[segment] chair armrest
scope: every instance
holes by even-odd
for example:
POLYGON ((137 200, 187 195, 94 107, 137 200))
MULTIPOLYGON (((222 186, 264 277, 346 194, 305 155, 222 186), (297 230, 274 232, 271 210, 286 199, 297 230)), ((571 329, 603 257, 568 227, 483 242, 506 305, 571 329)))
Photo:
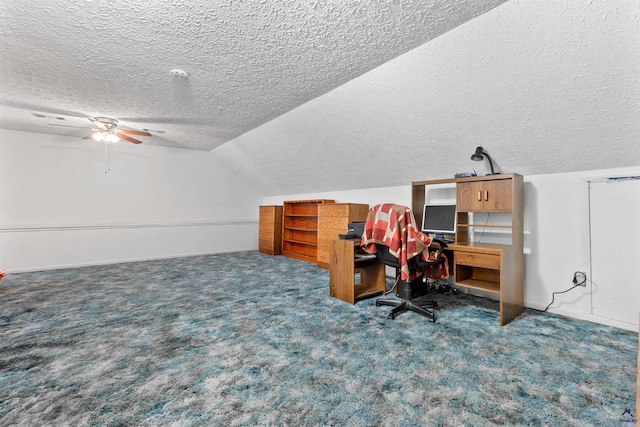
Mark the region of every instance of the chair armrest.
POLYGON ((445 249, 449 246, 444 241, 440 239, 435 238, 431 240, 433 241, 431 242, 435 242, 439 244, 441 249, 445 249))

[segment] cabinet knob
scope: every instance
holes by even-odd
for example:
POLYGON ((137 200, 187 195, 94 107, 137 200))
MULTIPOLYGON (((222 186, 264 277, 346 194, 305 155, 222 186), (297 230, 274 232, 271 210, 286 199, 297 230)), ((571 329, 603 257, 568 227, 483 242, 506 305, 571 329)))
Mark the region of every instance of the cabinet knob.
POLYGON ((477 201, 482 201, 482 196, 481 191, 478 191, 477 194, 477 201))
POLYGON ((485 193, 484 198, 485 199, 483 200, 488 201, 488 190, 485 190, 484 195, 485 193))

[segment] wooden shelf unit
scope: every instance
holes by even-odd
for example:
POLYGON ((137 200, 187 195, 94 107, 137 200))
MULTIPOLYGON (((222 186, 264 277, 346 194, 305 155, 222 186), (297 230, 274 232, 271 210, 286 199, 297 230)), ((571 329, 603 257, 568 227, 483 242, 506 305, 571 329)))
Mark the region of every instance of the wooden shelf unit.
POLYGON ((285 201, 283 205, 282 228, 282 255, 301 260, 316 263, 317 261, 317 242, 318 220, 318 206, 327 203, 334 203, 334 200, 318 199, 316 200, 305 200, 285 201))
POLYGON ((323 204, 318 206, 318 226, 317 249, 317 259, 318 267, 328 269, 330 264, 330 251, 329 244, 331 240, 338 239, 339 234, 346 234, 348 230, 348 223, 358 221, 365 221, 369 208, 369 204, 339 203, 333 204, 323 204))
POLYGON ((419 181, 412 183, 412 207, 418 226, 422 227, 422 214, 425 202, 426 188, 431 185, 455 184, 457 213, 455 243, 447 245, 452 254, 454 261, 449 263, 453 268, 454 281, 457 285, 493 294, 500 300, 500 325, 504 325, 517 317, 524 309, 523 200, 523 176, 516 174, 500 174, 492 176, 445 179, 441 180, 419 181), (510 234, 511 244, 499 244, 471 242, 473 228, 497 229, 510 234), (473 213, 494 213, 492 212, 510 214, 510 224, 492 224, 485 222, 473 223, 473 213))
POLYGON ((283 206, 259 206, 259 252, 271 255, 281 255, 282 233, 282 216, 283 206))

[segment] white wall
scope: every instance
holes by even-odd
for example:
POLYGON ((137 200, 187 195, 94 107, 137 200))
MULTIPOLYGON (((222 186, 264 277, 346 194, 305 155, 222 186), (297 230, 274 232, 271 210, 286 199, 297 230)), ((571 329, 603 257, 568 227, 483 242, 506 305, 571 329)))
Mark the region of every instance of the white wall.
POLYGON ((120 143, 113 145, 110 154, 110 171, 105 174, 106 160, 103 144, 71 137, 5 130, 0 130, 0 265, 10 272, 181 256, 197 254, 257 249, 258 206, 262 196, 253 186, 242 181, 210 152, 177 149, 141 144, 120 143))
MULTIPOLYGON (((342 202, 375 204, 387 202, 411 205, 411 185, 359 190, 263 197, 251 185, 243 182, 210 152, 173 149, 148 145, 118 144, 111 151, 111 171, 106 173, 103 147, 99 144, 74 138, 4 130, 0 130, 0 265, 10 272, 44 269, 256 249, 258 204, 280 204, 285 200, 327 198, 342 202)), ((640 175, 639 167, 544 175, 525 176, 525 306, 542 310, 551 300, 551 293, 571 288, 574 271, 590 272, 588 181, 603 177, 640 175)), ((590 315, 589 288, 578 288, 568 293, 558 295, 550 311, 575 317, 625 327, 590 315)), ((616 269, 616 258, 613 254, 611 268, 616 269)))
POLYGON ((337 191, 318 193, 311 193, 281 196, 263 197, 263 205, 281 205, 283 201, 290 200, 321 199, 323 198, 333 200, 337 203, 364 203, 372 206, 383 203, 393 203, 406 205, 410 205, 411 199, 411 186, 403 186, 378 188, 351 190, 353 191, 337 191))
MULTIPOLYGON (((524 176, 525 284, 525 306, 543 310, 551 301, 553 292, 563 291, 573 286, 573 275, 575 271, 590 272, 588 181, 598 178, 640 174, 640 165, 638 167, 530 176, 524 176)), ((284 200, 323 198, 333 199, 338 202, 367 203, 371 206, 379 203, 390 202, 411 206, 411 185, 397 187, 377 188, 362 190, 289 195, 263 198, 263 204, 280 204, 284 200)), ((565 294, 558 294, 549 311, 573 317, 625 328, 629 325, 591 316, 590 286, 577 288, 565 294)), ((611 268, 615 270, 618 259, 613 252, 611 259, 611 268)), ((611 248, 615 253, 615 241, 611 248)))

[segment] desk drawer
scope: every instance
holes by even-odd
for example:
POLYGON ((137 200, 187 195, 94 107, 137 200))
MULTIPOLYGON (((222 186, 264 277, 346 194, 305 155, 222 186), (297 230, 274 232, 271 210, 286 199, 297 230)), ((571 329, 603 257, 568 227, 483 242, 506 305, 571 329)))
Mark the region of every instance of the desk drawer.
POLYGON ((349 205, 341 204, 323 204, 318 206, 318 216, 346 217, 349 213, 349 205))
POLYGON ((339 238, 339 234, 345 234, 347 230, 337 229, 318 229, 318 240, 328 240, 337 239, 339 238))
POLYGON ((318 250, 317 255, 317 259, 318 263, 330 263, 330 251, 328 250, 318 250))
POLYGON ((318 239, 317 246, 317 250, 320 251, 325 251, 328 253, 330 249, 330 239, 318 239))
POLYGON ((348 224, 349 220, 345 217, 319 217, 318 222, 318 228, 320 229, 325 228, 330 229, 337 229, 342 230, 345 234, 348 228, 348 224))
POLYGON ((456 251, 454 254, 454 261, 456 265, 465 265, 490 269, 500 269, 500 255, 494 255, 477 253, 456 251))

